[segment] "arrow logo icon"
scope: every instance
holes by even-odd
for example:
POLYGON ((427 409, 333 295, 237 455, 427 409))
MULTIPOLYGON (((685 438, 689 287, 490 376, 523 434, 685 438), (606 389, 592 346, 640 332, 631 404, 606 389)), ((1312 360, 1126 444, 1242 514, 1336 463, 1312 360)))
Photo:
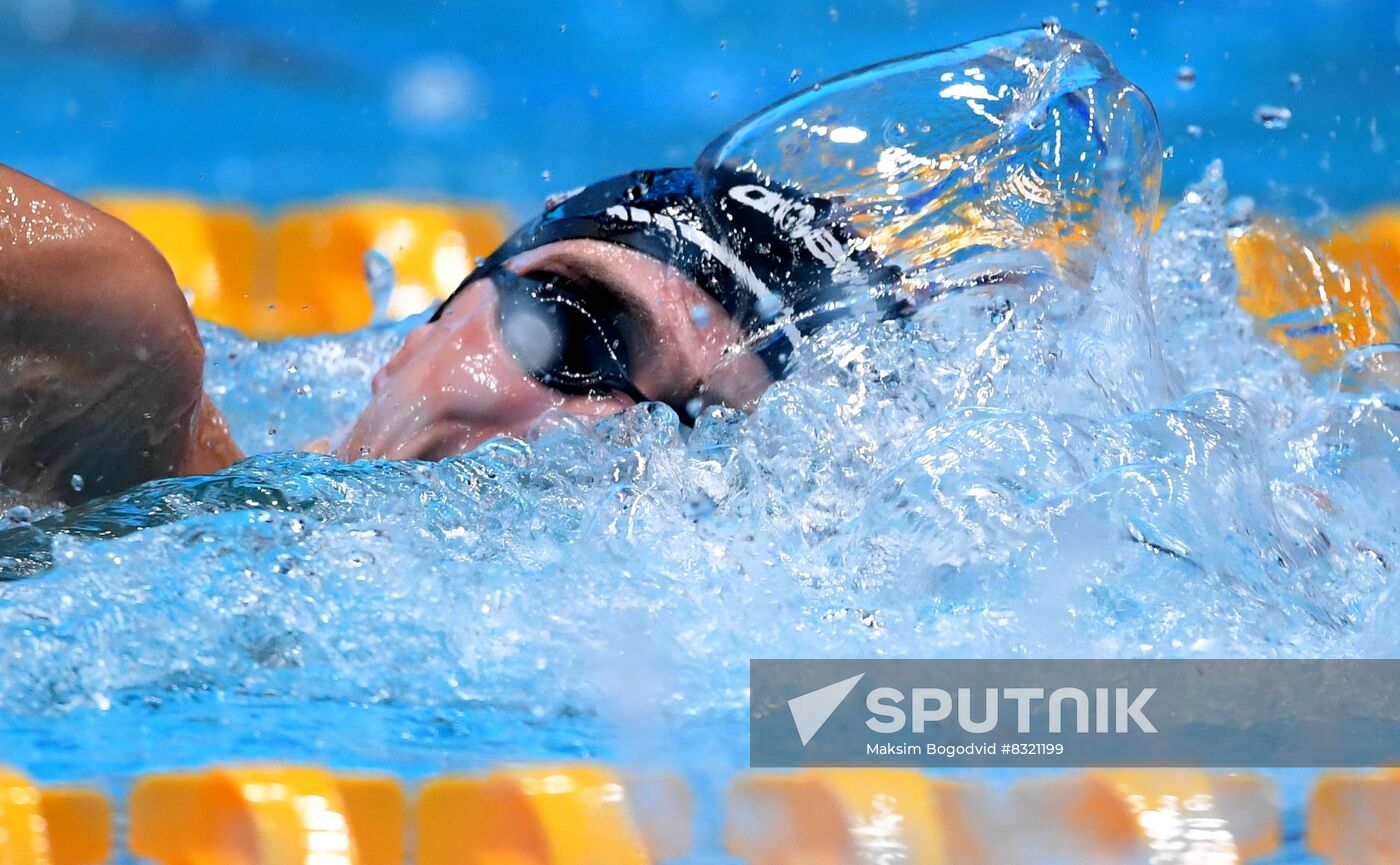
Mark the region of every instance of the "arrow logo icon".
POLYGON ((863 673, 809 692, 788 701, 789 708, 802 744, 805 747, 847 697, 864 675, 863 673))

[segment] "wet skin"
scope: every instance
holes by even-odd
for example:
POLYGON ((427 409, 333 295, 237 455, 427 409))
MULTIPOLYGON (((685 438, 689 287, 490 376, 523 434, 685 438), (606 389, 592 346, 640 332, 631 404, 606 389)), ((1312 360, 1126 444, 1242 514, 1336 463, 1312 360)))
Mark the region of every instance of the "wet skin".
MULTIPOLYGON (((167 264, 147 241, 120 221, 17 172, 0 165, 0 435, 0 484, 38 500, 78 500, 115 492, 151 478, 216 471, 242 457, 221 416, 203 391, 203 352, 192 316, 167 264), (71 476, 87 476, 77 490, 71 476)), ((342 458, 438 459, 468 451, 495 435, 524 435, 542 415, 559 410, 590 422, 617 413, 635 402, 622 392, 569 393, 547 386, 530 374, 507 346, 499 327, 499 286, 490 278, 479 280, 452 301, 437 321, 418 326, 373 381, 371 401, 342 439, 315 442, 307 447, 342 458)), ((515 274, 555 274, 586 292, 607 292, 623 313, 619 330, 631 360, 629 377, 639 393, 683 411, 692 398, 749 409, 771 381, 757 357, 734 349, 740 330, 717 303, 677 270, 632 250, 599 241, 570 239, 529 250, 506 263, 515 274)))
MULTIPOLYGON (((437 459, 467 451, 496 434, 523 435, 545 412, 560 411, 591 421, 625 410, 634 400, 619 392, 591 395, 567 394, 544 385, 528 374, 504 343, 498 324, 499 293, 495 282, 485 278, 452 301, 438 320, 415 329, 395 356, 374 376, 371 400, 343 441, 332 449, 341 458, 377 457, 437 459)), ((697 395, 705 402, 748 407, 769 383, 763 364, 750 353, 726 353, 740 339, 739 329, 716 302, 676 270, 633 250, 594 240, 567 240, 535 248, 508 261, 508 268, 517 273, 551 273, 570 278, 591 290, 612 292, 627 312, 623 335, 632 358, 631 379, 644 396, 684 411, 686 402, 697 395)))

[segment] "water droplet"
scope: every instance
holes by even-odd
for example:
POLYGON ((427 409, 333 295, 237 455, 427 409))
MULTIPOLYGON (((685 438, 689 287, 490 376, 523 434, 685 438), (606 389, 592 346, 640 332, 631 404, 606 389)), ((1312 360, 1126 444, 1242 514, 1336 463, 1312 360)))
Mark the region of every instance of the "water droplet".
POLYGON ((1202 137, 1203 133, 1203 128, 1200 126, 1195 124, 1191 124, 1186 127, 1186 132, 1189 137, 1198 139, 1202 137))
POLYGON ((1195 86, 1197 77, 1194 68, 1188 65, 1181 65, 1177 71, 1176 80, 1177 86, 1184 91, 1192 89, 1195 86))
POLYGON ((1042 19, 1041 25, 1046 35, 1052 38, 1058 36, 1061 31, 1061 24, 1058 18, 1054 16, 1048 16, 1042 19))
POLYGON ((290 375, 296 375, 299 371, 297 366, 293 363, 288 363, 286 367, 286 372, 290 375))
POLYGON ((1109 0, 1096 0, 1094 9, 1101 15, 1105 14, 1109 7, 1109 0))
POLYGON ((1132 26, 1129 30, 1129 35, 1131 39, 1137 39, 1139 34, 1138 28, 1132 26))
POLYGON ((764 320, 771 320, 776 317, 783 309, 783 301, 782 297, 776 294, 770 294, 760 300, 756 307, 757 311, 764 320))
POLYGON ((6 514, 6 519, 12 522, 20 524, 27 524, 33 520, 33 512, 29 507, 21 505, 16 505, 8 510, 6 514))
POLYGON ((566 32, 566 24, 558 24, 558 32, 562 34, 566 32))
POLYGON ((839 10, 834 6, 830 6, 828 12, 829 20, 833 23, 837 22, 839 18, 839 10))
MULTIPOLYGON (((372 300, 373 321, 378 322, 388 321, 390 303, 396 283, 396 272, 392 262, 384 253, 372 248, 365 253, 363 260, 363 267, 372 300)), ((288 374, 295 374, 296 370, 293 365, 288 365, 288 374)))
POLYGON ((1164 159, 1170 159, 1174 157, 1174 146, 1169 146, 1163 150, 1162 157, 1164 159))
POLYGON ((1300 91, 1303 85, 1303 81, 1302 77, 1299 73, 1293 72, 1288 77, 1288 82, 1292 90, 1296 91, 1300 91))
POLYGON ((711 313, 709 307, 701 304, 696 304, 690 308, 689 314, 692 321, 698 328, 703 328, 707 327, 711 320, 711 313))
POLYGON ((802 70, 799 68, 793 68, 789 75, 789 83, 795 83, 802 77, 802 70))
POLYGON ((80 492, 83 490, 85 482, 83 476, 75 473, 70 478, 69 485, 76 492, 80 492))
POLYGON ((684 408, 687 416, 692 419, 697 418, 704 407, 703 398, 696 396, 687 401, 684 408))
POLYGON ((547 169, 541 172, 541 179, 545 182, 550 182, 552 179, 552 172, 547 169))
POLYGON ((711 91, 709 95, 709 99, 713 101, 717 99, 719 95, 718 91, 711 91))
POLYGON ((727 50, 728 44, 727 39, 722 39, 719 44, 720 50, 727 50))
POLYGON ((1254 109, 1253 116, 1255 121, 1268 129, 1286 129, 1293 115, 1290 109, 1282 106, 1260 105, 1254 109))
POLYGON ((1249 196, 1239 196, 1227 202, 1226 211, 1227 226, 1236 227, 1245 225, 1252 221, 1256 205, 1255 200, 1249 196))

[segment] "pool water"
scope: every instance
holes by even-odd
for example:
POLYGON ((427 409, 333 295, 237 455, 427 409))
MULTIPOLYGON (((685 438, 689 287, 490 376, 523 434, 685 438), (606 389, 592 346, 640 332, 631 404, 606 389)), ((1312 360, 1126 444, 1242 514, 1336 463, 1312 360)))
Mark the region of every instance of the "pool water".
MULTIPOLYGON (((949 294, 907 320, 845 320, 802 344, 793 376, 770 389, 752 414, 708 408, 688 431, 669 407, 645 404, 591 428, 563 416, 544 418, 525 439, 498 439, 468 455, 435 463, 366 461, 349 465, 289 449, 350 421, 367 398, 369 378, 415 322, 383 325, 350 335, 261 343, 206 325, 208 388, 251 458, 214 477, 159 481, 79 509, 10 510, 0 536, 0 638, 8 653, 0 690, 0 748, 39 779, 86 778, 121 789, 137 770, 262 758, 390 769, 407 778, 516 760, 574 756, 681 769, 710 800, 746 758, 748 659, 752 657, 1388 657, 1400 647, 1390 586, 1400 541, 1400 394, 1383 371, 1398 349, 1381 345, 1349 356, 1339 370, 1310 373, 1238 306, 1239 278, 1227 242, 1242 209, 1231 203, 1230 162, 1201 164, 1161 221, 1150 245, 1105 242, 1093 271, 949 294)), ((1303 861, 1296 830, 1309 775, 1280 772, 1293 837, 1283 861, 1303 861)), ((718 811, 701 808, 697 859, 719 858, 718 811)))

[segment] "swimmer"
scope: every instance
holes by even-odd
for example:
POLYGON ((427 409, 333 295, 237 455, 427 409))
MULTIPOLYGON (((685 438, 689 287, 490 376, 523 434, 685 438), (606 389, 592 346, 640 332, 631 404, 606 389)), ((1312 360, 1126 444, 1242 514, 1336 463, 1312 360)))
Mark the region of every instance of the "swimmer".
MULTIPOLYGON (((647 400, 669 404, 685 422, 713 403, 749 410, 771 384, 788 373, 796 345, 827 322, 845 315, 893 317, 910 313, 912 300, 1025 282, 1062 270, 1087 281, 1102 230, 1107 237, 1146 232, 1155 208, 1160 146, 1150 102, 1118 73, 1100 48, 1071 34, 1035 29, 871 66, 808 88, 747 119, 710 144, 693 167, 636 172, 596 183, 553 201, 485 260, 373 378, 370 402, 349 429, 307 446, 342 458, 439 459, 469 451, 494 435, 524 435, 544 414, 561 411, 592 422, 647 400)), ((0 165, 0 485, 40 498, 74 501, 117 492, 152 478, 215 472, 242 457, 203 385, 203 351, 191 312, 165 261, 150 243, 116 218, 0 165)))
MULTIPOLYGON (((592 422, 646 400, 667 403, 685 419, 712 403, 749 409, 772 382, 785 374, 795 341, 847 310, 853 287, 886 314, 899 310, 886 290, 898 280, 897 268, 883 266, 830 214, 830 203, 750 172, 720 169, 701 180, 691 168, 637 172, 597 183, 552 203, 482 263, 373 378, 371 401, 345 435, 309 446, 343 458, 438 459, 466 452, 495 435, 523 435, 542 414, 559 410, 592 422)), ((166 262, 150 243, 121 221, 10 168, 0 170, 0 484, 43 499, 80 500, 116 492, 153 478, 214 472, 243 457, 202 383, 204 354, 190 309, 166 262)))

